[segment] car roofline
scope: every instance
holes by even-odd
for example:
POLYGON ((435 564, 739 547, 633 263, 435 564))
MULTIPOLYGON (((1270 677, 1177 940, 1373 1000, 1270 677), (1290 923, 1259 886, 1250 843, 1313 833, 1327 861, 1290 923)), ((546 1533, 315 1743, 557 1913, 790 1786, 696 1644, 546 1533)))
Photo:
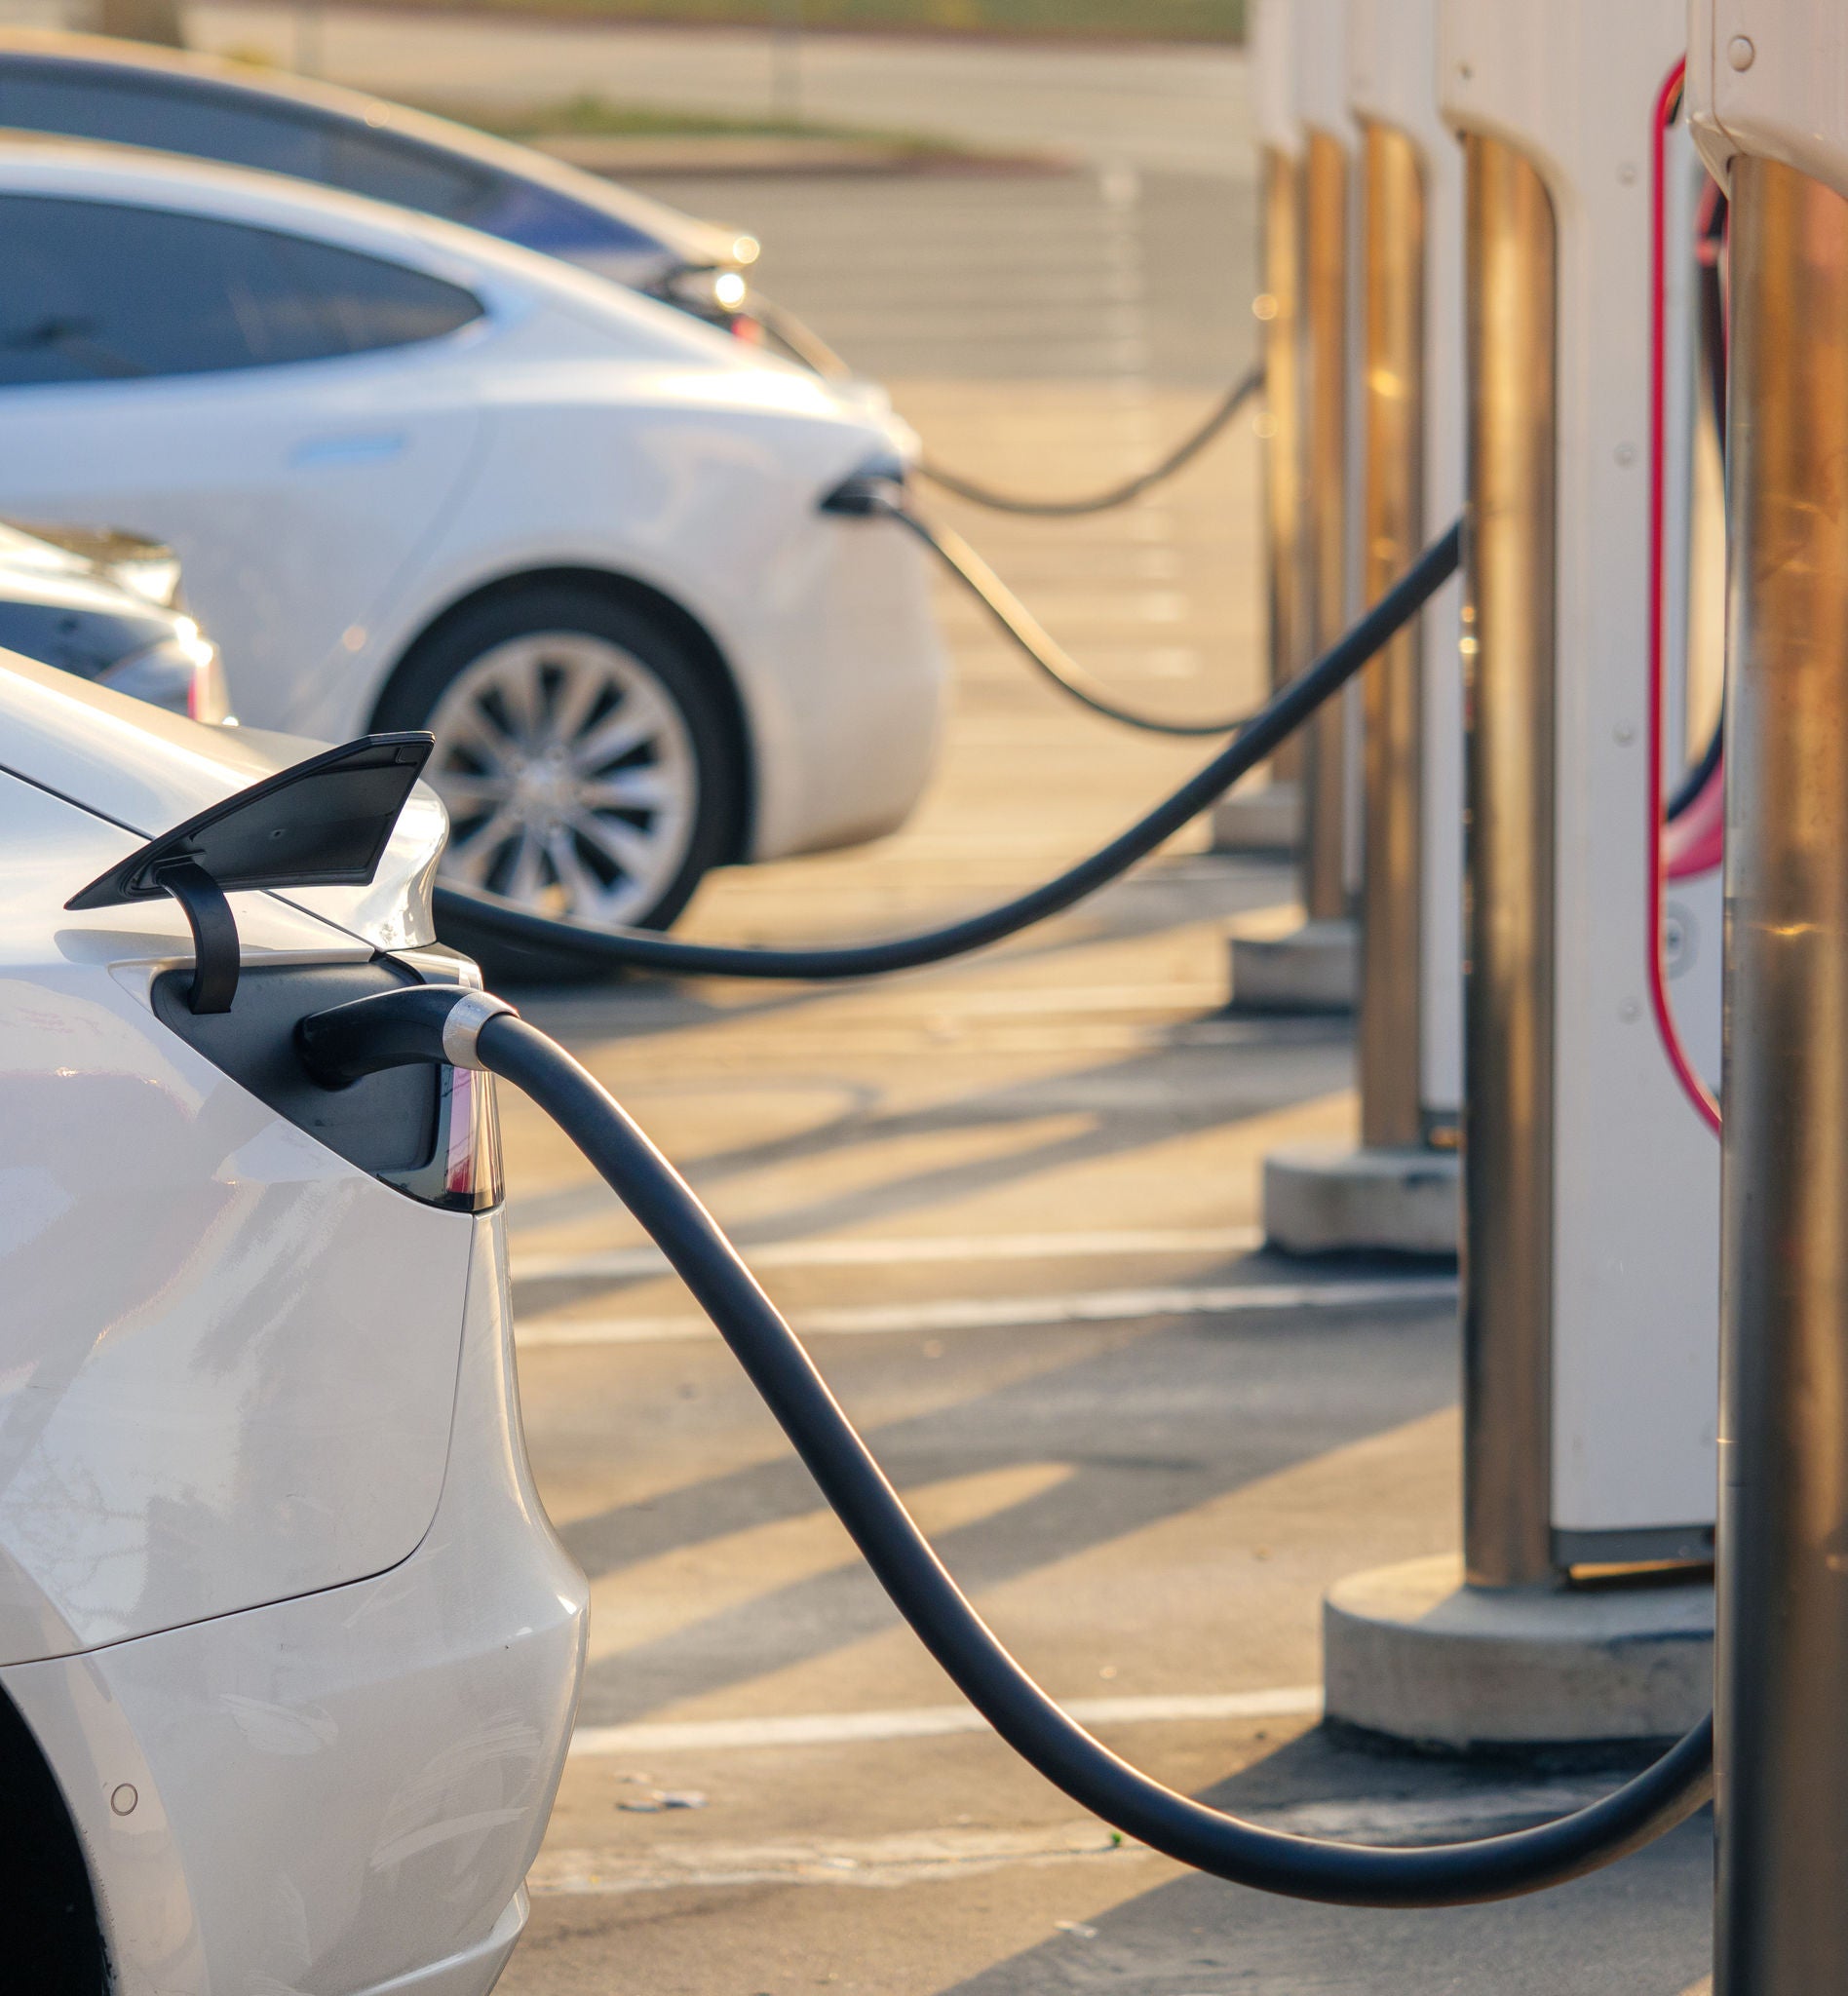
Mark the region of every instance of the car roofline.
POLYGON ((128 145, 0 128, 0 193, 96 201, 185 212, 307 237, 386 260, 397 260, 478 293, 492 320, 511 321, 524 309, 552 310, 612 336, 622 331, 674 351, 674 365, 747 374, 765 367, 809 372, 739 342, 672 306, 555 258, 461 224, 286 175, 128 145))
POLYGON ((198 82, 327 113, 375 131, 415 140, 525 179, 609 214, 636 229, 651 231, 684 259, 681 268, 743 268, 755 258, 755 241, 743 231, 685 214, 628 187, 618 186, 532 148, 441 116, 350 88, 282 72, 268 73, 207 54, 135 47, 105 38, 57 29, 0 25, 0 58, 15 54, 198 82))

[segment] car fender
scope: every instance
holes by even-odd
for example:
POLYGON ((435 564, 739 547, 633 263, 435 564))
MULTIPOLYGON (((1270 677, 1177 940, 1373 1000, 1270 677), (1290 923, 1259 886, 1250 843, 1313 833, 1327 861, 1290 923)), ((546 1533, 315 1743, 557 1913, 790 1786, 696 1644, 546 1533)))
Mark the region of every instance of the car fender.
POLYGON ((315 731, 336 736, 365 727, 385 685, 409 647, 445 611, 483 589, 531 573, 571 568, 638 584, 671 601, 699 627, 729 672, 744 718, 754 800, 752 857, 787 851, 801 842, 802 798, 823 777, 814 752, 826 716, 827 685, 812 669, 841 531, 859 525, 818 514, 819 498, 866 459, 876 437, 865 425, 772 418, 746 423, 674 406, 603 423, 611 411, 561 406, 496 423, 484 461, 389 616, 367 633, 352 672, 325 690, 315 731))

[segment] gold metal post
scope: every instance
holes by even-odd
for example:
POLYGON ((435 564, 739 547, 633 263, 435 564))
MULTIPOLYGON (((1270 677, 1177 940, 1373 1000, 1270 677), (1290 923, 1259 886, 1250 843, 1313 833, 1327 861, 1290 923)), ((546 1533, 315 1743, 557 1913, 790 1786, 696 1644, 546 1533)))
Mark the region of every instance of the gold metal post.
POLYGON ((1467 213, 1468 486, 1464 619, 1466 711, 1466 949, 1464 1166, 1465 1561, 1468 1580, 1482 1586, 1540 1585, 1551 1580, 1551 1393, 1555 867, 1556 380, 1556 228, 1551 199, 1535 169, 1508 144, 1477 134, 1466 140, 1467 213))
POLYGON ((1716 1996, 1808 1996, 1848 1987, 1848 1737, 1842 1717, 1848 1675, 1848 200, 1787 166, 1743 156, 1732 163, 1725 1056, 1722 1210, 1716 1996))
MULTIPOLYGON (((1347 149, 1336 136, 1317 130, 1307 137, 1305 187, 1305 440, 1309 656, 1318 654, 1337 638, 1348 622, 1347 557, 1347 471, 1349 171, 1347 149)), ((1302 774, 1304 802, 1301 896, 1308 920, 1341 919, 1348 914, 1345 856, 1345 703, 1338 699, 1326 702, 1304 732, 1302 774)))
MULTIPOLYGON (((1410 1146, 1422 1140, 1420 1073, 1421 1020, 1420 845, 1421 781, 1420 622, 1413 621, 1372 664, 1364 681, 1365 822, 1359 1050, 1362 1141, 1367 1147, 1410 1146)), ((1427 538, 1424 506, 1425 191, 1419 149, 1405 133, 1374 122, 1367 127, 1364 144, 1364 385, 1363 598, 1374 601, 1407 566, 1427 538)))
MULTIPOLYGON (((1265 421, 1268 435, 1263 461, 1267 537, 1270 679, 1273 692, 1294 677, 1310 660, 1303 521, 1302 328, 1303 174, 1298 160, 1273 146, 1264 155, 1264 314, 1265 421)), ((1293 737, 1270 758, 1273 780, 1290 780, 1299 775, 1300 750, 1293 737)))

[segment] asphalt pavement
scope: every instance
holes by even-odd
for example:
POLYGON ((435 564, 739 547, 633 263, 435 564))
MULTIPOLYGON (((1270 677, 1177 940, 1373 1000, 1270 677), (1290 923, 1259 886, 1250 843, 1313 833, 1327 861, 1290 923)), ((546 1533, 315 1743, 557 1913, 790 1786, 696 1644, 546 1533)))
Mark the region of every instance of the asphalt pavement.
MULTIPOLYGON (((183 9, 188 38, 197 47, 252 54, 390 96, 524 106, 591 94, 615 101, 757 117, 771 114, 949 137, 978 146, 1057 148, 1086 160, 1249 179, 1252 161, 1244 52, 1211 45, 1009 44, 946 35, 933 38, 634 24, 611 27, 535 13, 501 16, 250 0, 192 0, 183 9)), ((0 0, 0 17, 45 17, 69 0, 0 0)))
MULTIPOLYGON (((1299 1265, 1256 1251, 1260 1159, 1280 1142, 1352 1133, 1351 1046, 1338 1023, 1242 1020, 1223 1009, 1226 925, 1289 919, 1289 870, 1206 853, 1197 829, 1120 887, 997 952, 891 982, 828 991, 659 983, 536 994, 531 1009, 617 1089, 741 1240, 975 1599, 1039 1676, 1138 1764, 1283 1827, 1387 1842, 1474 1835, 1571 1807, 1621 1777, 1620 1767, 1460 1766, 1374 1752, 1317 1725, 1320 1596, 1343 1573, 1453 1546, 1458 1535, 1455 1305, 1441 1271, 1299 1265)), ((1267 1900, 1187 1875, 1085 1817, 982 1730, 891 1610, 691 1303, 550 1131, 513 1102, 507 1131, 525 1402, 540 1484, 595 1593, 580 1739, 534 1882, 533 1921, 503 1986, 518 1996, 641 1990, 718 1996, 1134 1991, 1158 1996, 1683 1995, 1705 1974, 1712 1845, 1703 1822, 1628 1864, 1539 1900, 1441 1914, 1350 1913, 1267 1900)), ((763 234, 766 285, 885 379, 937 456, 1019 487, 1075 490, 1147 462, 1249 352, 1251 216, 1201 176, 1111 167, 1042 178, 689 181, 667 191, 763 234)), ((967 603, 942 595, 958 679, 943 768, 914 825, 878 847, 724 876, 699 899, 689 934, 784 940, 873 933, 1015 891, 1109 833, 1205 754, 1204 747, 1125 734, 1069 707, 1029 675, 967 603)), ((1056 526, 943 507, 1074 649, 1129 697, 1180 713, 1236 705, 1258 691, 1257 447, 1249 423, 1168 489, 1123 514, 1056 526)))

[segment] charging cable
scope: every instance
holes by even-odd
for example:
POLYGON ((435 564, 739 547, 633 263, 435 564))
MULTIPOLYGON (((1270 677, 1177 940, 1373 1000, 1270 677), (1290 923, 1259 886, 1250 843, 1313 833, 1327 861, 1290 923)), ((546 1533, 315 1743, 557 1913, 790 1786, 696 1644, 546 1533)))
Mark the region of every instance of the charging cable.
POLYGON ((1712 1717, 1640 1774, 1596 1804, 1535 1827, 1481 1840, 1420 1848, 1356 1846, 1270 1831, 1175 1792, 1121 1760, 1060 1708, 1009 1653, 945 1569, 794 1333, 697 1196, 613 1097, 567 1053, 493 995, 421 985, 369 996, 304 1017, 296 1033, 304 1062, 327 1086, 341 1087, 368 1073, 419 1061, 482 1068, 520 1088, 573 1141, 665 1254, 731 1349, 897 1607, 968 1700, 1020 1756, 1089 1811, 1153 1849, 1211 1875, 1284 1896, 1331 1903, 1400 1907, 1468 1904, 1514 1897, 1562 1883, 1636 1850, 1692 1815, 1712 1794, 1712 1717))
POLYGON ((1125 506, 1180 471, 1223 432, 1264 385, 1264 369, 1256 365, 1230 387, 1202 422, 1163 458, 1142 473, 1091 495, 1066 499, 1036 499, 1003 493, 926 459, 914 467, 921 477, 958 497, 990 510, 1022 517, 1049 518, 1069 518, 1098 514, 1125 506))
POLYGON ((965 539, 949 527, 930 521, 900 501, 878 494, 868 497, 867 509, 894 520, 917 537, 984 607, 1003 632, 1051 683, 1093 712, 1146 733, 1188 738, 1223 735, 1248 724, 1254 716, 1251 712, 1193 723, 1165 720, 1122 706, 1059 644, 965 539))
POLYGON ((985 947, 1058 913, 1123 874, 1172 836, 1278 748, 1402 629, 1455 572, 1460 558, 1461 527, 1457 521, 1421 553, 1406 573, 1317 661, 1273 696, 1210 761, 1133 825, 1097 850, 1032 890, 982 912, 905 936, 862 943, 800 948, 693 943, 645 930, 563 923, 490 897, 439 882, 434 897, 437 915, 464 917, 473 928, 512 942, 557 946, 561 939, 587 960, 667 974, 820 981, 853 979, 921 967, 985 947))

